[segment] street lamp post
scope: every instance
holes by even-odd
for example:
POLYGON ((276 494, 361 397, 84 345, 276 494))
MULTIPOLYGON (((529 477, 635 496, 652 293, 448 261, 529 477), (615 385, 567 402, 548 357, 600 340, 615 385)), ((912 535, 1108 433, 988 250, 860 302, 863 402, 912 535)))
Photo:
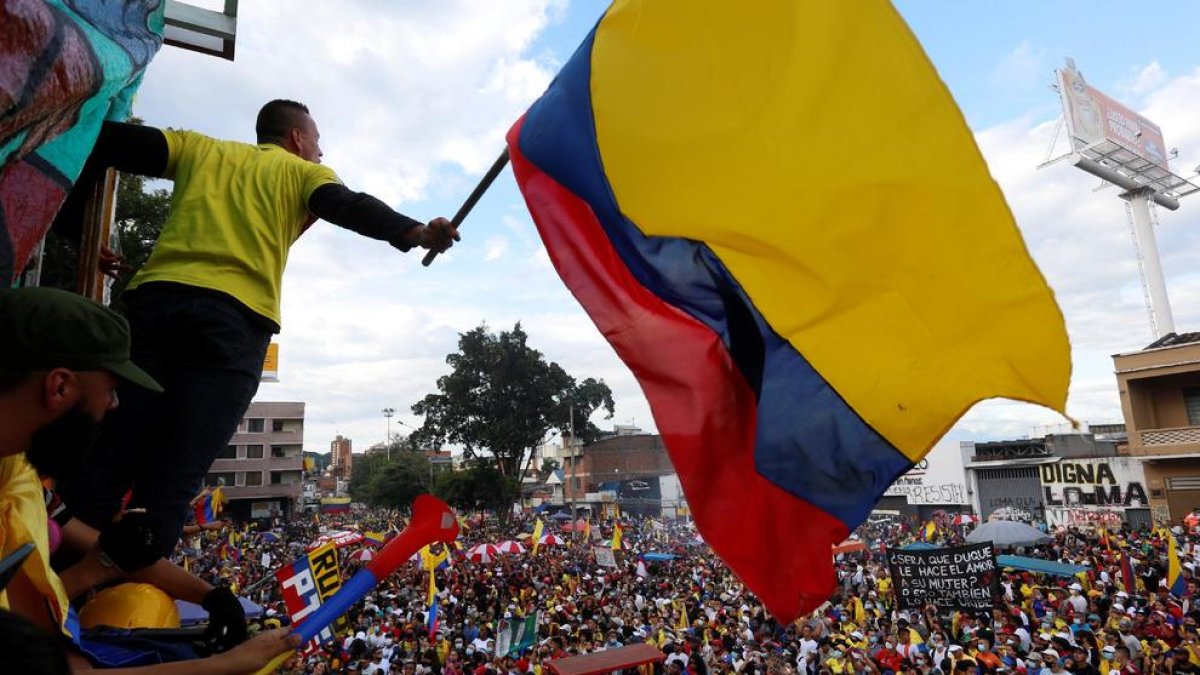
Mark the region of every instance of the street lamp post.
POLYGON ((387 407, 381 411, 387 421, 387 435, 385 441, 388 462, 390 462, 390 449, 391 443, 390 422, 396 411, 394 408, 387 407))
MULTIPOLYGON (((433 468, 432 457, 429 457, 427 462, 429 466, 429 486, 432 490, 433 480, 433 468)), ((411 425, 400 420, 396 420, 398 424, 408 427, 413 430, 417 432, 417 429, 411 425)))

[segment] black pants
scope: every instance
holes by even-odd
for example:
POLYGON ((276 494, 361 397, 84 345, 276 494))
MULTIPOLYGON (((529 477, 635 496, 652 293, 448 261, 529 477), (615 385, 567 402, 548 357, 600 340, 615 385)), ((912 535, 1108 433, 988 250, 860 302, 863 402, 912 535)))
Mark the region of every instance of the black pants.
POLYGON ((144 508, 161 522, 159 538, 167 552, 175 546, 190 512, 190 502, 202 489, 204 477, 219 452, 228 444, 256 392, 265 353, 275 326, 228 296, 209 290, 169 283, 151 283, 125 294, 132 337, 131 359, 164 386, 163 395, 123 383, 118 389, 119 406, 108 414, 95 447, 76 474, 59 481, 58 488, 72 514, 99 530, 118 512, 123 495, 132 487, 131 508, 144 508))

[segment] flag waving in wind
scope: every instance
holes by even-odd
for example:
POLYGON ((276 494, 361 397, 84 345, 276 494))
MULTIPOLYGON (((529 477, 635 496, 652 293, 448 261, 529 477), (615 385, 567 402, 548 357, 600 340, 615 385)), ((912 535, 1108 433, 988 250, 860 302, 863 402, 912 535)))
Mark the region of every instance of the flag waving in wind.
POLYGON ((1166 536, 1165 544, 1167 548, 1168 560, 1167 586, 1169 593, 1177 598, 1183 598, 1186 591, 1186 582, 1182 574, 1182 569, 1178 553, 1178 544, 1173 535, 1168 532, 1166 536))
POLYGON ((1034 263, 959 111, 911 32, 888 2, 764 0, 746 5, 718 0, 658 1, 616 0, 543 95, 508 133, 509 153, 519 186, 559 275, 642 385, 703 537, 782 621, 823 603, 835 586, 829 550, 861 522, 892 481, 919 460, 976 401, 1003 396, 1064 410, 1070 366, 1065 326, 1052 294, 1034 263))
POLYGON ((544 529, 544 524, 542 520, 538 518, 535 525, 532 536, 533 545, 531 553, 536 554, 540 546, 542 534, 544 529))

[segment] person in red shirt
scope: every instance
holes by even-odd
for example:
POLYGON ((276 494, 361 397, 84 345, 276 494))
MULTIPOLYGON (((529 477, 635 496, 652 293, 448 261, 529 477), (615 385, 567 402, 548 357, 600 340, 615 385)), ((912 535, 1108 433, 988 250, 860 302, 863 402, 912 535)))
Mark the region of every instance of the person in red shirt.
POLYGON ((890 670, 894 672, 899 672, 903 658, 901 654, 896 650, 896 644, 894 636, 888 636, 883 647, 875 656, 875 660, 879 665, 881 670, 890 670))

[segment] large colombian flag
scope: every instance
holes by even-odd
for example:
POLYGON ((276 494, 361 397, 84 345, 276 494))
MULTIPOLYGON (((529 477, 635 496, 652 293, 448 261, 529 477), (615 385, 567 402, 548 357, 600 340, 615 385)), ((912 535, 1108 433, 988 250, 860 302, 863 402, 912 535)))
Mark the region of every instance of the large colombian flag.
POLYGON ((614 3, 541 98, 508 134, 509 150, 519 185, 560 275, 638 379, 649 401, 703 537, 780 619, 816 608, 833 590, 831 547, 862 521, 892 480, 912 466, 975 401, 1001 395, 1064 410, 1069 373, 1069 348, 1060 310, 1026 248, 954 102, 905 24, 887 2, 624 0, 614 3))

